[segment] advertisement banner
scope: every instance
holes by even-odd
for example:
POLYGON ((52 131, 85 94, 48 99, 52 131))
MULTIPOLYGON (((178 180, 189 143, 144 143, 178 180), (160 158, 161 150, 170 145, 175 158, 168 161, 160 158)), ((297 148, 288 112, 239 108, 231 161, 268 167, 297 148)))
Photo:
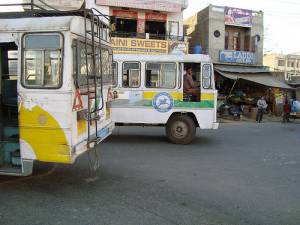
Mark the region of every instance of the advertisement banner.
POLYGON ((187 6, 185 0, 125 0, 127 1, 121 0, 96 0, 96 4, 99 5, 111 6, 118 7, 122 7, 133 8, 144 9, 161 11, 172 12, 181 12, 181 10, 187 6))
POLYGON ((252 25, 252 11, 250 10, 241 9, 226 7, 225 10, 225 24, 230 25, 246 27, 251 27, 252 25))
POLYGON ((113 37, 112 40, 111 39, 114 54, 187 54, 188 52, 188 42, 176 41, 158 40, 146 39, 124 38, 119 38, 113 37))
POLYGON ((255 54, 251 52, 240 51, 228 50, 223 50, 225 51, 220 51, 220 62, 228 63, 232 63, 249 64, 254 64, 255 62, 255 54))

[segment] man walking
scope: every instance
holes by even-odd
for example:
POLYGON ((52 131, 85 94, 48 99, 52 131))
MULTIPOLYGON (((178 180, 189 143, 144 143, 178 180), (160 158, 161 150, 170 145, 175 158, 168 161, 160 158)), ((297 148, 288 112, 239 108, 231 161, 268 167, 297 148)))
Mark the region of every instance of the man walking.
POLYGON ((268 105, 265 100, 264 96, 263 96, 258 100, 257 105, 258 108, 256 118, 256 122, 261 123, 263 118, 264 111, 265 111, 268 105))

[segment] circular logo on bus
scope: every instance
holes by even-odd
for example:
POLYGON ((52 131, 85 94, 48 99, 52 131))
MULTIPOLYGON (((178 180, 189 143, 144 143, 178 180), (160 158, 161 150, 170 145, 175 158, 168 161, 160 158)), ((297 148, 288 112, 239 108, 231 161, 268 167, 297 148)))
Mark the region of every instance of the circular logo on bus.
POLYGON ((173 107, 174 103, 172 98, 168 93, 164 92, 157 94, 154 98, 152 102, 153 107, 159 112, 163 112, 162 113, 170 111, 173 107))

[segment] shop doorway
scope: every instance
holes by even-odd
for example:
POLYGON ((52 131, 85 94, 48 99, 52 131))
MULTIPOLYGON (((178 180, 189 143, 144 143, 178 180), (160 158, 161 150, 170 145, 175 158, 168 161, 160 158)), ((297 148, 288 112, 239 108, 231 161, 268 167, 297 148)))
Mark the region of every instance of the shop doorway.
POLYGON ((146 21, 145 24, 145 32, 150 34, 150 38, 155 39, 165 39, 166 31, 166 24, 165 22, 157 21, 146 21))

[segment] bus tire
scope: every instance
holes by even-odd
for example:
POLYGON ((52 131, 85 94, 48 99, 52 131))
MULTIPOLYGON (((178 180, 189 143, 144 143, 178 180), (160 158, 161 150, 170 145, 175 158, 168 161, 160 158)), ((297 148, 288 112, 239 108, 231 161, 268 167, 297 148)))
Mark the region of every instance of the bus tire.
POLYGON ((171 143, 178 144, 186 145, 191 143, 195 136, 196 132, 196 127, 195 123, 191 117, 187 115, 175 115, 171 117, 167 123, 166 128, 166 134, 168 139, 171 143))

